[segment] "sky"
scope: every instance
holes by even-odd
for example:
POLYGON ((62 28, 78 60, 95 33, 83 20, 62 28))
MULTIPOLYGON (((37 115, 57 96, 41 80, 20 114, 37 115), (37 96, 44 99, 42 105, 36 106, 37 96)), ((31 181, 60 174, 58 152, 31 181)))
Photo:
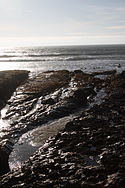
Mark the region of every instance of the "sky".
POLYGON ((125 44, 125 0, 0 0, 0 46, 36 46, 59 45, 76 45, 111 44, 125 44))

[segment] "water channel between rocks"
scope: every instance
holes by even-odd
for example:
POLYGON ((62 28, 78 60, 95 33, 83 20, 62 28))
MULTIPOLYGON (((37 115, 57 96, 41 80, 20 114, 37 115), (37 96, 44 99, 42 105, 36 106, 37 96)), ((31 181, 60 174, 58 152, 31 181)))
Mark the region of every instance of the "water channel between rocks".
POLYGON ((2 130, 8 128, 10 125, 8 121, 3 119, 5 116, 8 109, 8 105, 6 105, 0 112, 0 137, 2 133, 3 135, 2 130))
MULTIPOLYGON (((106 95, 106 93, 104 89, 100 89, 102 90, 98 91, 96 97, 95 95, 93 102, 92 100, 90 104, 88 107, 80 109, 75 113, 68 116, 62 117, 64 118, 57 119, 46 124, 38 127, 22 135, 19 140, 15 145, 13 150, 10 155, 9 160, 10 169, 12 170, 14 168, 21 166, 21 164, 25 161, 39 148, 43 145, 48 138, 53 136, 57 134, 59 131, 60 130, 64 128, 66 124, 74 118, 78 116, 84 110, 86 110, 92 107, 93 105, 102 103, 103 101, 103 99, 106 95)), ((8 104, 6 107, 1 110, 0 126, 0 130, 1 130, 10 126, 8 121, 1 119, 5 116, 8 109, 8 104)))

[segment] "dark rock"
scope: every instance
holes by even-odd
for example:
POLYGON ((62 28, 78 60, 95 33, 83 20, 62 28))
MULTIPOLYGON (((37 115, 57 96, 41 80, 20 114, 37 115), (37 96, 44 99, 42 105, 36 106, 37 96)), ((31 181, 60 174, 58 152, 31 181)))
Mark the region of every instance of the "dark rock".
POLYGON ((96 95, 96 92, 92 89, 94 88, 81 88, 77 89, 74 93, 73 98, 74 102, 76 101, 79 105, 82 105, 87 103, 87 97, 91 95, 96 95))
POLYGON ((9 159, 9 155, 12 150, 10 152, 10 148, 7 148, 5 144, 1 144, 0 147, 0 175, 2 175, 10 171, 8 160, 9 159))
POLYGON ((51 105, 55 104, 55 100, 51 98, 45 100, 44 101, 43 99, 42 104, 47 104, 51 105))
POLYGON ((114 99, 124 99, 125 97, 125 92, 121 92, 117 91, 119 92, 115 92, 110 95, 111 98, 114 99))
POLYGON ((2 100, 0 98, 0 109, 2 109, 5 105, 6 103, 2 100))
POLYGON ((18 86, 28 78, 29 71, 21 70, 16 70, 12 71, 1 71, 0 74, 0 102, 1 100, 0 105, 1 103, 0 110, 3 106, 3 102, 1 101, 6 101, 10 98, 12 94, 18 86))
POLYGON ((116 74, 116 70, 111 70, 107 71, 97 72, 95 72, 91 74, 95 76, 96 75, 112 75, 116 74))
POLYGON ((120 77, 124 79, 125 79, 125 71, 122 71, 121 75, 120 73, 119 76, 120 77))
MULTIPOLYGON (((26 100, 21 98, 14 103, 10 112, 17 113, 17 117, 20 117, 20 108, 24 112, 22 119, 17 119, 11 126, 9 133, 11 132, 11 138, 16 133, 20 136, 22 132, 39 125, 46 121, 47 122, 52 119, 62 117, 73 112, 73 109, 79 109, 79 107, 84 106, 87 102, 87 97, 95 94, 94 87, 103 88, 109 93, 102 103, 95 105, 84 110, 82 114, 75 118, 67 124, 64 129, 59 132, 55 137, 48 139, 44 145, 18 169, 7 174, 0 178, 0 187, 22 187, 26 188, 31 187, 93 187, 97 188, 106 187, 124 187, 125 183, 125 174, 124 176, 125 168, 125 119, 124 86, 125 78, 122 76, 113 74, 106 78, 104 82, 99 79, 95 79, 87 74, 83 76, 81 72, 76 74, 74 78, 77 86, 72 89, 68 84, 74 73, 63 72, 63 88, 53 86, 52 91, 44 86, 44 94, 41 94, 43 101, 45 100, 45 104, 41 104, 35 110, 33 107, 37 104, 36 100, 32 105, 31 98, 26 105, 26 100), (52 94, 58 93, 56 96, 56 103, 51 102, 52 94), (69 79, 64 83, 65 77, 70 73, 69 79), (31 104, 32 108, 28 108, 31 104), (64 93, 65 97, 62 97, 64 93)), ((35 96, 32 91, 32 100, 37 98, 35 96)), ((10 114, 10 119, 15 116, 10 114)), ((54 79, 51 84, 54 85, 54 79)), ((51 78, 55 78, 54 74, 51 78)), ((35 87, 35 80, 34 82, 34 89, 35 87)), ((49 81, 48 85, 51 85, 49 81)), ((40 91, 42 93, 42 88, 40 91)))
POLYGON ((74 73, 76 74, 83 73, 81 70, 75 70, 74 73))

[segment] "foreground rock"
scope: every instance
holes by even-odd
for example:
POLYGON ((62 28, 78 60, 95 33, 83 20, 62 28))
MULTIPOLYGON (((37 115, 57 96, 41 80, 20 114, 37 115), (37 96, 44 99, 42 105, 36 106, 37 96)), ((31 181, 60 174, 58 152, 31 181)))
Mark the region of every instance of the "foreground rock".
POLYGON ((9 156, 13 148, 13 143, 11 141, 5 140, 4 141, 0 143, 0 175, 2 175, 10 171, 9 163, 8 162, 9 156))
POLYGON ((4 131, 0 140, 12 138, 15 143, 21 135, 29 130, 46 123, 52 120, 60 118, 68 115, 74 112, 79 108, 87 106, 87 97, 96 95, 96 92, 94 90, 95 87, 100 85, 100 79, 95 78, 89 74, 85 74, 82 72, 78 73, 66 71, 63 71, 56 71, 46 72, 38 75, 37 77, 29 79, 23 86, 19 87, 16 91, 16 95, 9 100, 8 102, 10 106, 5 118, 5 120, 9 120, 11 126, 3 130, 4 131))
POLYGON ((23 70, 16 70, 14 71, 0 71, 0 109, 4 107, 6 103, 6 101, 10 98, 12 94, 18 86, 28 78, 28 73, 30 72, 23 70))
MULTIPOLYGON (((16 71, 17 70, 13 71, 1 71, 0 74, 0 110, 6 105, 7 101, 11 96, 17 87, 28 78, 28 71, 20 70, 16 71)), ((0 175, 7 173, 9 170, 9 166, 8 161, 9 155, 11 152, 13 150, 7 147, 12 147, 11 146, 11 144, 6 142, 8 142, 8 141, 1 138, 0 140, 0 175), (10 144, 10 146, 8 145, 10 144)), ((1 131, 1 126, 0 129, 1 131)), ((0 136, 1 137, 1 133, 0 136)))
MULTIPOLYGON (((50 96, 44 86, 44 93, 42 89, 37 93, 35 89, 32 91, 30 85, 24 86, 22 89, 26 97, 20 102, 21 105, 28 101, 35 100, 35 96, 41 97, 40 91, 43 97, 40 105, 44 106, 44 110, 38 111, 35 115, 36 119, 31 115, 22 120, 22 124, 30 120, 28 125, 32 126, 38 124, 42 124, 43 119, 42 112, 45 114, 44 118, 57 117, 57 112, 60 118, 61 114, 65 109, 67 113, 81 106, 81 104, 86 104, 86 97, 95 94, 95 90, 92 90, 95 86, 97 91, 104 87, 107 92, 107 96, 104 102, 98 105, 94 105, 86 110, 84 109, 82 114, 67 124, 63 131, 61 131, 54 137, 48 139, 44 145, 19 168, 7 174, 0 179, 0 188, 11 187, 22 187, 26 188, 29 187, 33 188, 38 187, 97 187, 124 187, 125 183, 125 174, 124 176, 125 168, 125 124, 125 107, 124 109, 125 101, 125 72, 119 75, 111 75, 104 80, 96 79, 92 76, 77 72, 73 73, 63 72, 67 79, 68 78, 66 83, 64 84, 66 91, 72 83, 70 82, 73 77, 73 85, 77 84, 77 88, 68 90, 68 97, 63 96, 58 84, 57 95, 53 94, 50 96), (75 99, 80 99, 84 96, 84 98, 85 103, 80 103, 75 99), (53 109, 57 111, 53 114, 53 109), (45 110, 49 107, 50 111, 45 110), (84 95, 80 95, 82 91, 84 95)), ((19 128, 19 130, 26 130, 24 129, 19 128)), ((8 112, 8 116, 11 117, 11 116, 8 112)), ((53 91, 55 92, 55 87, 53 91)))
POLYGON ((44 124, 55 119, 58 119, 67 116, 72 113, 77 112, 78 109, 87 106, 88 101, 87 96, 95 96, 97 92, 93 91, 98 87, 99 88, 102 83, 99 78, 95 78, 92 75, 86 74, 81 71, 77 71, 71 72, 64 70, 60 71, 51 71, 40 74, 37 77, 28 79, 27 82, 17 89, 14 96, 8 101, 9 107, 7 114, 3 121, 8 121, 9 125, 6 126, 0 129, 0 146, 4 140, 10 141, 10 138, 14 144, 16 143, 22 134, 34 128, 44 124))

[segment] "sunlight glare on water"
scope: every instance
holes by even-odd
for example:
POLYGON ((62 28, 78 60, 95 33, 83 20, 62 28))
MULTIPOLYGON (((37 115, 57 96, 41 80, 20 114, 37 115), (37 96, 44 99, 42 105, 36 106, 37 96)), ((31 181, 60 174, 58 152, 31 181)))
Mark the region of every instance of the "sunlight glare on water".
POLYGON ((7 105, 1 110, 0 114, 1 112, 0 117, 0 130, 4 128, 6 128, 10 126, 8 122, 9 121, 7 121, 3 119, 5 116, 8 109, 8 105, 7 105))
POLYGON ((0 65, 0 71, 8 70, 12 70, 17 68, 15 67, 14 67, 12 63, 5 62, 1 62, 0 65))
POLYGON ((118 69, 117 68, 120 63, 123 71, 125 68, 125 55, 124 53, 125 49, 125 45, 96 45, 94 46, 72 46, 44 47, 28 47, 12 48, 0 49, 0 70, 13 70, 17 69, 28 70, 36 74, 40 72, 42 72, 50 70, 61 70, 63 69, 71 71, 78 69, 88 73, 98 71, 105 71, 114 69, 118 69))

